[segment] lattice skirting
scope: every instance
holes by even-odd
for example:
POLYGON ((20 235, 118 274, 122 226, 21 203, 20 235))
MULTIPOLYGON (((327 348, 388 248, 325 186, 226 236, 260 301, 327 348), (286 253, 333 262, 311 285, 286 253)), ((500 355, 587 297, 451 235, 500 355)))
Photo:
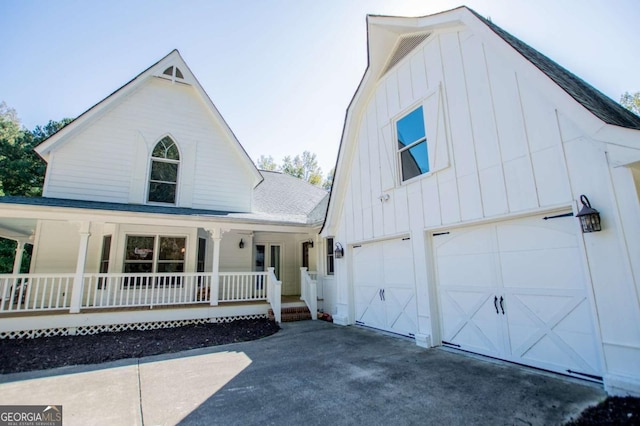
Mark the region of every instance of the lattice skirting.
POLYGON ((108 332, 117 332, 129 330, 138 330, 142 331, 163 328, 171 328, 197 324, 216 323, 228 323, 236 320, 251 319, 260 319, 267 318, 267 314, 255 314, 253 315, 246 315, 223 317, 183 320, 145 322, 122 324, 100 325, 73 327, 65 327, 45 329, 0 332, 0 339, 11 339, 32 338, 73 335, 87 335, 108 332))

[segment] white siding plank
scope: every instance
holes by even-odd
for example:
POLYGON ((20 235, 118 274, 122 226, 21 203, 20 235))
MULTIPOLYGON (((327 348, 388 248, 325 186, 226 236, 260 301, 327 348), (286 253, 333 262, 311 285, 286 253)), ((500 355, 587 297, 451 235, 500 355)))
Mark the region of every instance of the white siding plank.
POLYGON ((477 37, 473 36, 465 40, 462 46, 464 60, 465 74, 469 99, 469 107, 471 112, 473 133, 478 166, 480 170, 500 164, 500 158, 497 139, 497 131, 495 125, 495 118, 493 114, 493 106, 491 100, 491 94, 482 45, 477 37))
POLYGON ((397 72, 398 78, 399 97, 400 103, 400 109, 404 109, 410 106, 414 101, 412 88, 411 67, 411 63, 408 61, 404 61, 398 68, 397 72))
POLYGON ((387 106, 388 110, 388 116, 392 117, 400 112, 400 104, 398 82, 397 73, 394 71, 389 73, 386 77, 385 83, 386 93, 387 106))
POLYGON ((458 188, 455 179, 452 179, 443 181, 439 179, 438 180, 441 214, 441 219, 443 224, 455 223, 460 221, 460 212, 458 188))
POLYGON ((492 49, 486 48, 485 52, 489 73, 489 77, 496 119, 502 161, 508 161, 526 155, 527 151, 526 137, 521 112, 520 101, 514 71, 509 67, 505 66, 505 61, 494 53, 492 49))
POLYGON ((380 158, 381 164, 380 168, 381 176, 381 189, 384 191, 388 190, 394 187, 396 182, 395 173, 396 169, 395 138, 393 134, 394 130, 390 124, 383 126, 380 132, 380 158))
POLYGON ((461 220, 469 220, 481 218, 483 215, 482 201, 477 174, 471 174, 458 178, 458 186, 460 201, 461 220))
POLYGON ((523 114, 527 132, 530 151, 535 152, 554 146, 558 146, 561 141, 554 107, 544 99, 536 91, 527 81, 520 78, 518 80, 522 105, 523 114))
POLYGON ((535 172, 536 185, 541 206, 546 206, 555 205, 566 202, 570 202, 572 198, 566 169, 562 154, 561 147, 556 146, 532 154, 532 161, 535 172))
POLYGON ((395 190, 391 200, 385 203, 389 204, 393 202, 395 210, 395 233, 408 232, 409 230, 409 216, 408 205, 407 184, 395 190))
POLYGON ((441 35, 442 53, 448 107, 452 138, 454 162, 457 175, 462 176, 476 172, 476 164, 468 105, 461 53, 459 47, 457 33, 448 33, 441 35))
POLYGON ((537 195, 530 161, 528 157, 522 157, 504 163, 504 171, 506 183, 509 207, 511 212, 516 212, 537 207, 537 195))
POLYGON ((412 91, 414 100, 422 99, 426 96, 428 89, 427 77, 424 62, 424 53, 423 49, 420 49, 412 55, 410 61, 411 73, 412 91))
POLYGON ((502 166, 498 165, 493 167, 481 170, 479 174, 484 214, 487 217, 506 214, 509 210, 502 166))
POLYGON ((421 181, 424 223, 426 227, 442 225, 438 181, 436 176, 431 176, 421 181))

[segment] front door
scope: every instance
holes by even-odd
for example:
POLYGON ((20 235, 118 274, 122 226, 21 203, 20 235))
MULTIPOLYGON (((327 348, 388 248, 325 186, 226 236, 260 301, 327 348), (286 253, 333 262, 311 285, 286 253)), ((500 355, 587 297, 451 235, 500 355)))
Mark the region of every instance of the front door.
POLYGON ((254 248, 254 270, 258 272, 262 272, 266 271, 268 267, 273 267, 277 279, 281 280, 281 246, 277 244, 256 244, 254 248))

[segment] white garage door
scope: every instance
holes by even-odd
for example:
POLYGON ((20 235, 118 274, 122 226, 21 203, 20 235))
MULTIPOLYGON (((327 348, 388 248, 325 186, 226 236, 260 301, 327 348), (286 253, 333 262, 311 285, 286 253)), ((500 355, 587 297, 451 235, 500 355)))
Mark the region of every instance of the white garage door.
POLYGON ((404 335, 413 336, 417 328, 417 314, 415 298, 415 282, 411 242, 408 238, 372 243, 353 247, 353 274, 356 323, 404 335))
POLYGON ((561 217, 545 220, 540 216, 479 226, 453 229, 448 232, 434 234, 433 239, 441 318, 443 342, 462 349, 558 372, 589 378, 599 378, 601 371, 591 310, 578 248, 575 217, 561 217))

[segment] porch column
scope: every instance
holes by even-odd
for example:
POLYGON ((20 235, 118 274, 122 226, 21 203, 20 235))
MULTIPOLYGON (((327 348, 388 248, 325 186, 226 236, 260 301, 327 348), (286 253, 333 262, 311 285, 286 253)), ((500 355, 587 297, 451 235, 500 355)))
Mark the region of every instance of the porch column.
POLYGON ((79 225, 79 231, 80 239, 77 260, 76 271, 71 292, 70 313, 79 313, 81 305, 83 289, 84 273, 88 247, 88 243, 90 235, 90 222, 81 222, 79 225))
POLYGON ((15 255, 13 267, 13 274, 19 274, 21 269, 23 254, 24 252, 25 242, 21 240, 17 240, 17 246, 15 251, 15 255))
POLYGON ((211 273, 212 275, 210 293, 210 306, 217 306, 219 302, 219 266, 220 254, 221 232, 219 229, 209 229, 208 231, 210 234, 213 242, 212 265, 212 269, 211 273))

